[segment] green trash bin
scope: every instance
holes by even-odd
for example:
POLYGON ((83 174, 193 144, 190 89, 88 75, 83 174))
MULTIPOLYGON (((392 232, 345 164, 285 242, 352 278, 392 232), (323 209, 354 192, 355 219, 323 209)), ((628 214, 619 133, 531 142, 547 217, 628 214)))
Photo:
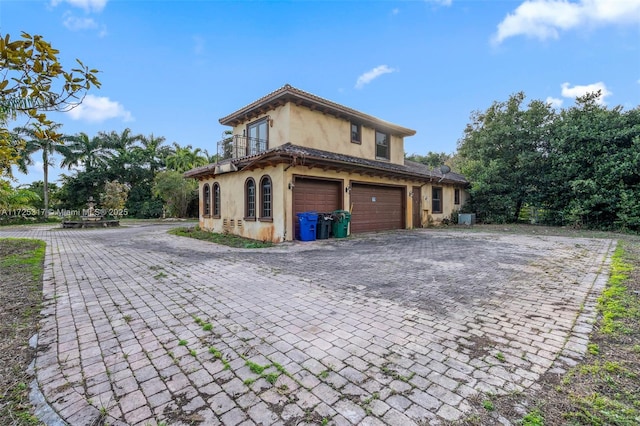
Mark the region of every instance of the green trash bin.
POLYGON ((333 212, 333 219, 332 230, 334 238, 344 238, 348 236, 348 231, 351 215, 349 211, 341 210, 337 210, 333 212))

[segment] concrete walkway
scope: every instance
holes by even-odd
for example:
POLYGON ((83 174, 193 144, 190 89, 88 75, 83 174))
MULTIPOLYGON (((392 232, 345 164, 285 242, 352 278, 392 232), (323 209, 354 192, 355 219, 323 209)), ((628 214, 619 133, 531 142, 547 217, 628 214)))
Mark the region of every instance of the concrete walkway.
POLYGON ((110 424, 115 425, 197 424, 210 425, 332 424, 391 425, 432 424, 463 419, 474 411, 471 402, 487 394, 536 389, 539 377, 549 370, 561 372, 585 353, 597 298, 606 281, 614 241, 606 240, 420 230, 351 237, 345 240, 287 243, 273 248, 256 250, 234 249, 166 234, 169 225, 151 225, 103 230, 64 230, 41 226, 0 229, 0 237, 33 237, 47 241, 44 281, 44 306, 36 361, 37 381, 50 406, 70 425, 110 424))

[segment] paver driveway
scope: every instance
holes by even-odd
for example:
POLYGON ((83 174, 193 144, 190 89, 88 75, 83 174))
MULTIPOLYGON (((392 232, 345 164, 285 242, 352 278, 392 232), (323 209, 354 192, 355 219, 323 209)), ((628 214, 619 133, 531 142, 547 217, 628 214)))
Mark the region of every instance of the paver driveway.
POLYGON ((584 354, 596 298, 605 283, 613 241, 463 232, 406 231, 306 243, 288 243, 269 249, 254 250, 234 249, 166 234, 169 224, 102 230, 51 230, 35 227, 0 231, 0 236, 39 237, 47 242, 44 288, 45 303, 36 359, 37 380, 49 404, 71 425, 90 425, 105 419, 109 424, 300 424, 434 424, 463 418, 473 410, 470 400, 485 392, 499 393, 534 388, 539 377, 548 370, 559 371, 584 354))

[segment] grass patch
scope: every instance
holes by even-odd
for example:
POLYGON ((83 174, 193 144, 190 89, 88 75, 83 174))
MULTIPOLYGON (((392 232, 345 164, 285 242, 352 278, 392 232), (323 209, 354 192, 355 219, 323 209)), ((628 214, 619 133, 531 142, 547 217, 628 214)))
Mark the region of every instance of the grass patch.
POLYGON ((488 411, 494 411, 495 408, 493 402, 490 400, 484 400, 482 404, 484 409, 488 411))
POLYGON ((272 372, 274 373, 270 373, 262 375, 268 383, 273 384, 271 385, 275 384, 280 374, 279 372, 272 372))
POLYGON ((544 426, 544 418, 539 410, 536 409, 531 412, 527 413, 522 420, 522 426, 544 426))
POLYGON ((624 248, 620 244, 616 249, 612 257, 611 274, 607 288, 604 291, 598 302, 598 308, 602 316, 602 324, 600 330, 604 333, 630 333, 632 329, 628 323, 632 321, 640 321, 640 308, 637 301, 638 297, 629 292, 626 285, 630 273, 634 267, 624 259, 624 248))
POLYGON ((593 425, 608 425, 631 426, 638 425, 640 421, 640 411, 623 403, 597 393, 594 393, 586 396, 574 396, 570 399, 578 406, 578 409, 566 414, 566 418, 571 420, 580 424, 593 425))
POLYGON ((197 227, 182 227, 174 228, 168 231, 170 234, 197 239, 236 248, 265 248, 274 246, 272 242, 264 241, 259 241, 246 238, 237 235, 221 233, 216 233, 203 230, 196 226, 197 227))
POLYGON ((18 426, 37 425, 42 424, 33 414, 28 395, 28 384, 32 378, 26 371, 36 352, 26 344, 32 335, 36 333, 42 301, 42 277, 45 252, 45 245, 43 241, 28 239, 2 238, 0 242, 0 267, 2 274, 0 281, 0 323, 6 331, 0 335, 0 415, 1 423, 18 426))
POLYGON ((209 353, 213 355, 214 359, 218 359, 222 362, 224 366, 224 370, 227 370, 231 368, 229 361, 225 359, 223 355, 219 350, 214 347, 209 347, 209 353))
POLYGON ((250 371, 256 374, 261 375, 264 371, 265 370, 270 367, 270 365, 264 366, 260 365, 249 360, 247 360, 245 364, 249 367, 250 371))

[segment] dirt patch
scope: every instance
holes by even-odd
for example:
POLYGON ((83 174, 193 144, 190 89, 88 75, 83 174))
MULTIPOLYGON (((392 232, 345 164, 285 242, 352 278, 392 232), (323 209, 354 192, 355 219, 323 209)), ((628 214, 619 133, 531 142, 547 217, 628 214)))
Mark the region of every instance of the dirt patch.
POLYGON ((5 425, 34 425, 41 424, 32 414, 32 409, 28 399, 28 385, 33 378, 25 371, 35 356, 35 350, 29 347, 28 341, 37 331, 42 295, 42 272, 44 257, 44 243, 36 240, 0 239, 0 268, 2 272, 0 282, 0 416, 5 425))

